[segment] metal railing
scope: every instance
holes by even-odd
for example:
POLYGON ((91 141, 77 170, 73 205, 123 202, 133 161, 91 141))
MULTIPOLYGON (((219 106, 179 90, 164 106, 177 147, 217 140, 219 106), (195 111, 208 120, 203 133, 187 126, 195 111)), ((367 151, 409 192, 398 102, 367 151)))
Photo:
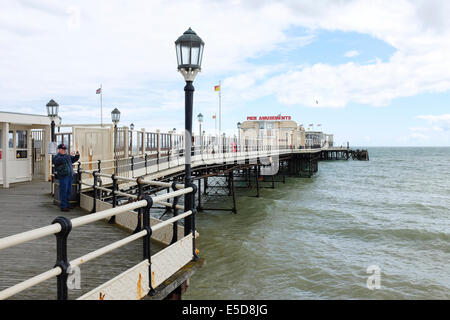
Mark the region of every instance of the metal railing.
MULTIPOLYGON (((191 230, 185 230, 185 235, 193 234, 192 253, 193 260, 197 259, 195 240, 195 212, 189 210, 153 226, 150 225, 150 210, 154 203, 169 204, 166 200, 188 194, 194 195, 196 187, 192 185, 185 188, 184 185, 166 183, 141 179, 136 183, 170 187, 174 188, 172 192, 152 197, 141 193, 137 197, 114 190, 106 189, 114 195, 125 195, 136 200, 134 202, 76 218, 70 219, 61 216, 54 219, 50 225, 13 235, 0 239, 0 250, 55 234, 57 246, 55 266, 47 271, 19 283, 0 292, 0 300, 5 299, 52 278, 57 277, 57 299, 62 300, 68 299, 68 289, 67 284, 69 268, 73 268, 78 266, 118 248, 137 240, 143 237, 143 259, 148 260, 150 295, 155 292, 152 287, 151 256, 150 252, 151 236, 153 232, 169 225, 174 225, 174 230, 178 221, 182 219, 191 219, 191 230), (142 216, 143 226, 138 221, 138 226, 133 234, 125 238, 69 261, 67 254, 67 238, 72 230, 81 226, 101 220, 111 218, 121 213, 137 209, 142 216)), ((174 231, 171 245, 178 241, 178 233, 174 231)), ((103 174, 95 172, 94 178, 103 174)), ((125 177, 118 177, 115 179, 129 179, 125 177)), ((185 210, 181 205, 175 208, 185 210)), ((82 175, 82 170, 77 173, 82 175)))

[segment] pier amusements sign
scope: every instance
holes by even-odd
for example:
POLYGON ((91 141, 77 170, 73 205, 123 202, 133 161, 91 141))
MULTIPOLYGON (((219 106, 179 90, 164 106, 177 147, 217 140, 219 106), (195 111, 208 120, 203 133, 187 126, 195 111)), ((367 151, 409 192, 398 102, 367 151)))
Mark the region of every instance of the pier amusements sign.
POLYGON ((268 121, 285 120, 291 120, 291 116, 283 116, 280 115, 276 116, 247 116, 247 120, 250 121, 256 121, 254 120, 263 121, 268 121))

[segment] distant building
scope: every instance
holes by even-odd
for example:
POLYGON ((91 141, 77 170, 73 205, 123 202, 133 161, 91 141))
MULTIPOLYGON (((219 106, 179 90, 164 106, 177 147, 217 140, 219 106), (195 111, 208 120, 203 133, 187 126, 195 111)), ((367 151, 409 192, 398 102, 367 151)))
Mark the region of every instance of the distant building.
POLYGON ((326 134, 321 131, 307 131, 305 135, 306 137, 306 148, 321 148, 332 147, 333 145, 333 134, 326 134))
POLYGON ((246 121, 241 124, 241 139, 243 145, 250 145, 256 141, 265 145, 278 145, 282 147, 302 149, 305 148, 324 148, 333 146, 333 134, 326 134, 320 131, 305 131, 304 125, 299 125, 294 121, 293 121, 291 116, 279 116, 248 116, 246 121))
POLYGON ((291 120, 290 116, 280 116, 275 116, 247 117, 247 121, 244 121, 241 126, 241 140, 244 145, 248 145, 250 141, 257 140, 264 145, 274 145, 285 146, 288 148, 305 148, 305 131, 302 126, 298 126, 296 122, 291 120))

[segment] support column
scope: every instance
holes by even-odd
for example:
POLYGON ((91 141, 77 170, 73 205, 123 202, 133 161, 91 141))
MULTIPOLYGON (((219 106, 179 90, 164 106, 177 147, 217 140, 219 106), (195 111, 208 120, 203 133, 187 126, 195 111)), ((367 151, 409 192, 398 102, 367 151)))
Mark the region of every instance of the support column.
POLYGON ((44 165, 44 177, 45 181, 49 181, 50 179, 50 158, 49 153, 48 144, 50 141, 50 126, 47 126, 44 128, 42 140, 42 145, 44 153, 44 163, 41 165, 44 165))
POLYGON ((255 169, 256 185, 257 193, 256 197, 259 197, 259 174, 258 165, 256 165, 255 169))
POLYGON ((233 207, 232 212, 236 214, 237 212, 236 199, 235 195, 234 178, 234 173, 232 169, 229 173, 230 188, 231 196, 232 194, 233 207))
POLYGON ((9 188, 8 166, 8 160, 9 154, 8 156, 9 150, 8 140, 9 134, 9 123, 5 122, 2 127, 2 133, 3 131, 2 137, 3 141, 2 142, 2 159, 3 165, 2 170, 3 184, 3 188, 9 188))
POLYGON ((198 202, 197 211, 201 211, 202 210, 201 201, 201 178, 199 178, 198 181, 198 202))

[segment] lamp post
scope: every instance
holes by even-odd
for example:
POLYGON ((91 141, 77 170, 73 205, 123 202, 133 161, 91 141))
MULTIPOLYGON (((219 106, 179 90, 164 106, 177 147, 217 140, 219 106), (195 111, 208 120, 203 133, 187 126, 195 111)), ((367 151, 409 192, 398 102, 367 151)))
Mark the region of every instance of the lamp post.
POLYGON ((133 156, 134 155, 133 144, 133 133, 134 127, 135 127, 133 123, 130 124, 129 141, 129 147, 131 151, 131 155, 133 156))
POLYGON ((169 150, 172 149, 175 151, 176 147, 176 128, 173 128, 172 132, 173 136, 173 144, 172 148, 169 148, 169 150))
POLYGON ((52 142, 56 142, 55 129, 55 119, 58 115, 59 108, 59 104, 57 103, 52 99, 46 105, 48 117, 51 119, 51 140, 52 142))
MULTIPOLYGON (((56 142, 55 129, 55 119, 58 115, 59 109, 59 104, 57 103, 52 99, 46 104, 48 118, 49 117, 51 120, 51 139, 53 149, 54 147, 54 143, 56 142)), ((52 154, 51 162, 52 164, 51 169, 52 173, 51 182, 52 187, 51 192, 53 194, 54 177, 54 173, 55 169, 53 165, 54 159, 55 154, 52 154)))
POLYGON ((114 125, 114 149, 115 167, 114 172, 116 175, 118 170, 117 155, 117 126, 120 120, 120 112, 116 107, 111 113, 111 118, 114 125))
MULTIPOLYGON (((198 72, 201 72, 201 67, 204 43, 200 37, 190 28, 174 42, 175 43, 178 67, 178 71, 183 75, 186 85, 184 88, 185 94, 185 129, 186 133, 185 146, 185 187, 189 187, 192 185, 191 176, 191 158, 192 130, 193 106, 193 94, 194 90, 193 82, 198 72)), ((191 219, 185 218, 185 236, 192 232, 195 238, 195 215, 193 211, 191 219)), ((194 204, 194 192, 185 195, 184 201, 185 211, 193 210, 194 204)), ((196 259, 195 244, 194 240, 194 259, 196 259)))
POLYGON ((240 143, 241 145, 240 131, 241 127, 241 123, 239 122, 237 123, 238 135, 238 150, 236 151, 240 151, 241 150, 240 143))
POLYGON ((202 139, 202 128, 203 116, 200 112, 197 117, 199 124, 199 130, 200 146, 200 153, 202 153, 203 146, 202 139))

